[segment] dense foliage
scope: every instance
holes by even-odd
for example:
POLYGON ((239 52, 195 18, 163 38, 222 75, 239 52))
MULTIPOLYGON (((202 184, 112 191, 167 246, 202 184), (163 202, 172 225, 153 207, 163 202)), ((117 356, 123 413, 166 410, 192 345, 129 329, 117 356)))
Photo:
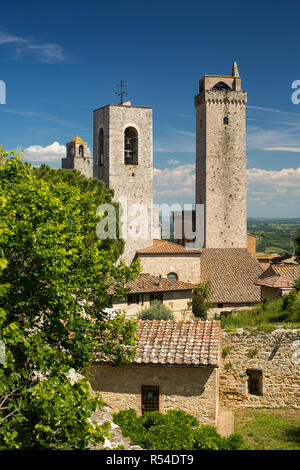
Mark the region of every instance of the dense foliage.
POLYGON ((246 328, 257 328, 266 332, 271 331, 279 324, 286 326, 296 326, 300 321, 300 298, 295 289, 286 295, 281 298, 274 300, 266 300, 257 306, 251 309, 233 313, 225 316, 221 316, 221 327, 230 330, 241 327, 246 328))
POLYGON ((131 409, 121 411, 113 415, 114 422, 121 427, 123 435, 130 438, 135 445, 138 445, 145 449, 156 450, 241 450, 245 448, 243 440, 239 435, 235 434, 228 437, 223 437, 218 433, 214 427, 207 425, 201 425, 196 418, 181 410, 169 410, 165 415, 157 411, 145 413, 138 417, 135 410, 131 409))
POLYGON ((300 228, 299 226, 297 237, 295 239, 295 254, 297 262, 300 263, 300 228))
POLYGON ((22 163, 20 156, 6 152, 0 148, 0 339, 5 345, 5 361, 0 366, 0 449, 36 448, 82 449, 87 447, 88 441, 102 443, 106 427, 93 425, 89 419, 93 411, 103 403, 92 394, 85 378, 72 385, 68 375, 71 368, 82 371, 96 355, 106 357, 118 363, 130 360, 134 354, 136 322, 127 321, 121 316, 114 319, 107 319, 103 310, 111 305, 111 299, 107 291, 112 282, 118 285, 118 295, 122 297, 126 293, 122 286, 134 278, 138 271, 138 267, 115 266, 121 246, 117 240, 103 242, 94 235, 99 218, 95 213, 100 200, 111 201, 112 194, 103 187, 77 184, 81 178, 70 172, 73 183, 66 181, 67 173, 46 170, 47 178, 26 163, 22 163))
POLYGON ((173 320, 174 318, 172 311, 158 300, 154 300, 151 305, 147 308, 144 309, 139 313, 138 318, 144 320, 173 320))
POLYGON ((193 292, 192 300, 188 304, 192 309, 194 316, 199 318, 206 319, 207 317, 208 310, 211 308, 212 304, 210 301, 210 299, 212 292, 211 281, 204 281, 199 283, 193 292))

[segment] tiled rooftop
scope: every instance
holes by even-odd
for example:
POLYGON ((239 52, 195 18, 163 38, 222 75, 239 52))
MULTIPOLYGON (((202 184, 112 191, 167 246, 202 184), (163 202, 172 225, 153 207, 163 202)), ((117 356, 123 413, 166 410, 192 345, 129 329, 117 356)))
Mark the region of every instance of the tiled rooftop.
POLYGON ((137 351, 136 356, 130 365, 159 366, 163 366, 218 367, 218 353, 220 334, 220 325, 218 321, 203 321, 199 320, 185 321, 180 321, 148 320, 146 321, 138 320, 138 339, 136 347, 137 351))
MULTIPOLYGON (((191 290, 197 287, 193 284, 181 281, 164 278, 159 278, 159 276, 156 276, 145 273, 141 273, 131 282, 125 286, 130 288, 130 293, 142 293, 157 292, 170 291, 191 290)), ((113 287, 110 287, 108 292, 111 296, 114 292, 113 287)))
POLYGON ((137 251, 138 254, 169 254, 167 253, 176 254, 200 254, 200 250, 196 250, 185 248, 184 246, 174 243, 163 240, 159 240, 155 239, 153 241, 153 245, 137 251))
POLYGON ((295 284, 294 282, 300 275, 300 265, 281 265, 273 264, 265 271, 260 275, 256 283, 258 285, 277 288, 293 288, 295 284))
POLYGON ((215 303, 253 303, 260 302, 261 298, 260 293, 260 287, 254 284, 263 271, 259 263, 253 257, 247 249, 241 248, 222 248, 220 249, 210 248, 203 249, 200 257, 201 273, 201 281, 206 281, 210 280, 212 285, 212 294, 211 301, 215 303))

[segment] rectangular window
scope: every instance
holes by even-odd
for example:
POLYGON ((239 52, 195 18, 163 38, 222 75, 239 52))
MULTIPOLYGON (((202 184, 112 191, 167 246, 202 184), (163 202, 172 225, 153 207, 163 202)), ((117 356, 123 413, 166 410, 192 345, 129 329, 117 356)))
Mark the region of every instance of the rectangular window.
POLYGON ((159 411, 159 386, 142 386, 141 392, 142 398, 142 413, 153 411, 159 411))
POLYGON ((151 305, 153 301, 156 300, 160 301, 162 304, 163 300, 163 293, 161 292, 156 292, 154 293, 150 293, 150 303, 151 305))
POLYGON ((249 394, 253 395, 262 396, 263 394, 263 379, 262 370, 252 369, 247 369, 246 373, 248 377, 248 390, 249 394))
POLYGON ((139 294, 128 294, 128 305, 133 304, 139 304, 140 299, 139 298, 139 294))

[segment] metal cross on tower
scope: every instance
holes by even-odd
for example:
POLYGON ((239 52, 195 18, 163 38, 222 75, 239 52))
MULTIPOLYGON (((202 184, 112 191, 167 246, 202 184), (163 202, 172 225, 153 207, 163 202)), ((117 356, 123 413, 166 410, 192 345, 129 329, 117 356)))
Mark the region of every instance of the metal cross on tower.
POLYGON ((115 85, 118 87, 120 87, 120 91, 116 91, 115 94, 119 96, 120 96, 121 100, 120 104, 122 105, 123 103, 123 96, 127 95, 128 97, 128 93, 125 90, 126 87, 127 89, 127 84, 124 84, 123 80, 121 80, 120 84, 115 85))

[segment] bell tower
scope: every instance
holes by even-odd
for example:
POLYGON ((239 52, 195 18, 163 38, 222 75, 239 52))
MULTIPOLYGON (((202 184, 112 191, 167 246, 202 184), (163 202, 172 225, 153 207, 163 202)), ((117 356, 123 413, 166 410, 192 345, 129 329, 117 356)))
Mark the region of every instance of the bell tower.
POLYGON ((246 248, 247 244, 246 174, 246 124, 245 111, 247 99, 247 93, 241 89, 241 80, 236 62, 233 62, 232 75, 205 75, 199 82, 199 94, 195 97, 196 119, 196 204, 204 204, 204 248, 246 248))
POLYGON ((94 158, 93 171, 94 177, 103 180, 107 188, 114 189, 114 201, 121 203, 123 214, 127 216, 127 222, 122 224, 122 232, 125 242, 125 251, 121 259, 127 263, 132 261, 137 250, 152 245, 152 237, 153 170, 152 143, 152 108, 148 107, 132 106, 130 101, 116 105, 107 105, 94 111, 94 140, 93 154, 94 158))
POLYGON ((67 143, 66 147, 67 149, 66 158, 62 158, 62 168, 67 169, 75 169, 81 172, 85 177, 92 178, 93 174, 92 158, 88 157, 88 148, 87 143, 83 141, 80 137, 76 136, 71 142, 67 143))

